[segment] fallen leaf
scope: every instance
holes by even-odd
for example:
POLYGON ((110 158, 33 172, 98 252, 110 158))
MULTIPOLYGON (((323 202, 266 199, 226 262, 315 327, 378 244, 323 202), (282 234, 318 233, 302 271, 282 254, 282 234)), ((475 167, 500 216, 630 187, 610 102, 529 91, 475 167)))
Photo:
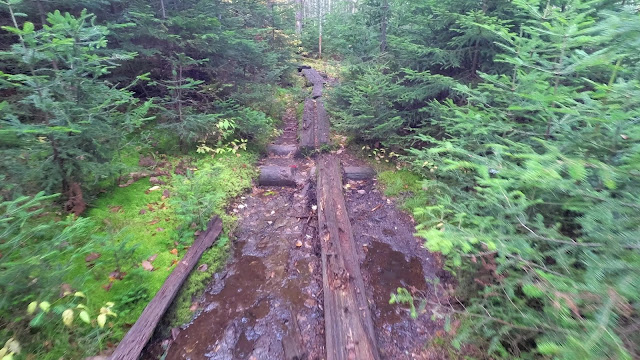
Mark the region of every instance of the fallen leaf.
POLYGON ((197 270, 201 272, 205 272, 208 268, 208 265, 207 264, 203 264, 199 266, 198 266, 197 270))
POLYGON ((157 258, 158 254, 155 254, 151 256, 147 259, 147 261, 152 262, 157 258))
POLYGON ((139 214, 143 215, 146 214, 147 211, 145 209, 141 209, 139 213, 139 214))
POLYGON ((164 228, 160 227, 159 227, 155 230, 158 232, 163 232, 164 230, 164 228))
POLYGON ((149 211, 153 211, 155 210, 153 206, 151 205, 153 204, 147 204, 147 207, 149 211))
POLYGON ((156 186, 158 185, 154 186, 148 189, 148 191, 156 191, 161 189, 160 186, 156 186))
POLYGON ((116 271, 118 270, 114 271, 109 274, 109 278, 113 280, 121 280, 126 276, 126 272, 116 271))
POLYGON ((110 211, 114 213, 120 212, 120 211, 122 208, 122 206, 109 206, 110 211))
POLYGON ((628 136, 624 134, 620 134, 621 138, 624 140, 630 139, 629 138, 628 136))
POLYGON ((199 305, 197 302, 193 302, 190 307, 189 310, 192 312, 196 311, 199 305))
POLYGON ((298 240, 296 243, 296 247, 301 247, 302 245, 302 241, 298 240))
POLYGON ((170 253, 176 256, 178 255, 178 251, 177 248, 175 248, 171 250, 170 253))
POLYGON ((105 291, 109 291, 111 288, 113 284, 113 282, 110 282, 107 284, 102 285, 102 287, 105 291))
POLYGON ((61 286, 60 298, 71 294, 72 293, 72 289, 70 284, 64 283, 61 286))
POLYGON ((149 271, 153 271, 154 269, 153 265, 147 260, 143 260, 141 264, 144 270, 149 271))
POLYGON ((153 220, 149 222, 149 225, 153 225, 158 223, 160 220, 157 218, 153 219, 153 220))
POLYGON ((170 191, 166 189, 163 192, 163 197, 168 198, 170 197, 170 191))
POLYGON ((200 232, 202 231, 198 230, 194 232, 194 236, 198 236, 202 233, 200 232))
POLYGON ((99 253, 93 252, 91 253, 85 257, 85 261, 87 262, 91 262, 99 258, 100 258, 101 254, 99 253))

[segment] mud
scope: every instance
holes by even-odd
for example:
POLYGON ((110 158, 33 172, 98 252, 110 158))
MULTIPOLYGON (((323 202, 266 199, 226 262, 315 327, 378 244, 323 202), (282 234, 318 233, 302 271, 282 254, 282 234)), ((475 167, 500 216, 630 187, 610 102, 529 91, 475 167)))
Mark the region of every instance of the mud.
MULTIPOLYGON (((407 214, 399 210, 393 200, 384 196, 375 178, 371 180, 354 181, 350 180, 345 182, 345 198, 353 230, 362 271, 371 305, 376 335, 382 359, 438 359, 446 357, 428 349, 429 342, 443 326, 442 320, 432 321, 428 306, 416 319, 412 319, 408 307, 389 304, 391 293, 395 293, 398 287, 406 288, 416 299, 433 296, 433 280, 440 276, 444 275, 439 265, 441 261, 422 246, 424 240, 414 237, 415 227, 413 219, 407 214)), ((347 152, 341 152, 340 157, 343 166, 362 166, 367 165, 347 152)), ((416 300, 416 308, 420 304, 416 300)))
MULTIPOLYGON (((298 177, 304 180, 295 188, 260 187, 238 199, 229 210, 238 216, 238 226, 234 234, 234 254, 225 270, 215 275, 202 297, 195 300, 201 305, 191 322, 172 332, 172 338, 158 341, 149 347, 145 359, 283 359, 301 351, 304 359, 324 359, 324 329, 321 263, 317 227, 313 181, 315 166, 313 160, 282 156, 269 155, 260 165, 288 166, 296 169, 298 177)), ((426 348, 436 332, 443 327, 440 320, 432 321, 429 308, 413 321, 406 306, 389 305, 390 295, 402 286, 418 297, 430 296, 434 286, 430 280, 442 274, 438 259, 422 247, 423 241, 414 237, 415 225, 412 218, 398 210, 393 201, 380 193, 375 179, 345 182, 345 199, 375 327, 376 335, 382 359, 438 359, 444 357, 426 348)), ((291 146, 297 142, 297 121, 294 110, 290 109, 284 117, 284 132, 274 144, 291 146)), ((363 166, 363 162, 341 148, 334 152, 345 166, 363 166)))

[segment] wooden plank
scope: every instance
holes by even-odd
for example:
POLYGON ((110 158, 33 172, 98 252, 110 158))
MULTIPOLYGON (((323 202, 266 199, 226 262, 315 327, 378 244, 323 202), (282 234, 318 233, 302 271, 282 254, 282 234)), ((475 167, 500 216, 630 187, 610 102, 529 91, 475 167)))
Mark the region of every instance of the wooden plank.
POLYGON ((258 181, 259 186, 287 186, 296 187, 294 168, 289 167, 285 166, 261 166, 258 181))
POLYGON ((315 119, 316 115, 315 106, 315 102, 310 98, 305 99, 303 117, 302 121, 302 125, 300 129, 300 143, 301 149, 306 150, 315 148, 315 119))
POLYGON ((330 126, 330 120, 322 100, 318 99, 316 102, 316 135, 315 133, 316 146, 319 147, 323 145, 329 144, 330 126))
POLYGON ((312 90, 312 98, 316 99, 321 97, 323 94, 323 86, 320 82, 319 84, 314 84, 312 90))
POLYGON ((139 358, 141 352, 151 337, 157 325, 177 294, 185 280, 199 260, 203 252, 212 246, 214 242, 222 231, 222 221, 216 216, 209 221, 206 232, 199 235, 182 259, 166 280, 163 285, 146 307, 138 319, 119 344, 115 351, 110 358, 112 360, 135 360, 139 358))
POLYGON ((320 85, 324 84, 325 81, 322 77, 315 69, 310 68, 308 69, 303 69, 302 72, 308 82, 311 86, 316 85, 320 85))
POLYGON ((318 158, 318 172, 317 189, 319 232, 323 273, 326 349, 326 360, 380 359, 374 332, 371 314, 365 294, 364 282, 361 273, 350 223, 342 190, 342 176, 338 160, 328 153, 318 158))

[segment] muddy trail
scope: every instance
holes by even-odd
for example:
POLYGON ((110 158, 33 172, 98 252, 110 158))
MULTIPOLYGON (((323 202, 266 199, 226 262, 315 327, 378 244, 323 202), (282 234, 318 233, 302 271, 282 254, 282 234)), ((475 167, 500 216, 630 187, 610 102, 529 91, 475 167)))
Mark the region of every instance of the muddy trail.
MULTIPOLYGON (((231 210, 238 218, 238 227, 232 235, 234 247, 233 256, 224 270, 214 275, 204 294, 196 301, 199 305, 192 321, 172 331, 170 339, 158 339, 147 346, 144 359, 370 359, 434 359, 442 357, 426 346, 442 324, 431 321, 429 311, 413 321, 407 308, 389 304, 390 294, 403 287, 420 296, 428 295, 431 285, 424 279, 433 279, 441 275, 437 259, 420 246, 422 241, 412 235, 415 229, 411 217, 397 210, 394 203, 380 192, 374 175, 354 176, 333 187, 334 195, 328 195, 326 181, 317 182, 316 173, 321 174, 326 165, 323 161, 340 163, 343 168, 365 169, 364 164, 343 149, 313 157, 301 156, 298 149, 318 148, 328 142, 328 116, 320 99, 309 98, 305 103, 305 112, 300 127, 293 107, 283 117, 283 133, 268 149, 269 155, 260 162, 261 174, 251 193, 237 199, 231 210), (341 240, 347 239, 351 250, 333 250, 326 246, 332 222, 347 222, 335 232, 341 240), (345 271, 347 282, 361 282, 360 288, 336 287, 335 273, 345 271), (342 220, 339 213, 334 221, 327 196, 339 196, 338 212, 345 212, 342 220), (353 325, 334 324, 351 319, 363 328, 352 330, 353 325), (340 255, 345 258, 339 261, 347 270, 332 268, 340 255), (360 339, 359 330, 371 335, 371 340, 360 339), (340 231, 351 228, 352 237, 343 237, 340 231), (349 291, 355 302, 350 304, 349 291)), ((323 80, 314 70, 310 77, 306 68, 303 72, 313 87, 313 97, 320 97, 323 80)))

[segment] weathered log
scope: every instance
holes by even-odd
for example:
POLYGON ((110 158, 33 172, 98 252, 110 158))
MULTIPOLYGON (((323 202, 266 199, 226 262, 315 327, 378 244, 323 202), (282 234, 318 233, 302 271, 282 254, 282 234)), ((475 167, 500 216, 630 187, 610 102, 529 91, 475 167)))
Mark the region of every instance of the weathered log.
POLYGON ((319 84, 314 84, 312 90, 312 98, 315 99, 320 98, 323 94, 323 86, 320 82, 319 84))
POLYGON ((275 166, 261 166, 260 169, 260 174, 258 180, 258 184, 261 186, 289 186, 296 187, 295 174, 295 169, 297 169, 293 167, 275 166))
POLYGON ((214 242, 222 231, 222 221, 216 216, 209 221, 206 231, 199 235, 182 259, 177 263, 176 267, 168 277, 161 288, 156 294, 143 311, 141 315, 122 340, 110 358, 112 360, 135 360, 139 358, 141 352, 151 337, 157 325, 168 308, 184 282, 198 261, 205 250, 211 247, 214 242))
POLYGON ((297 66, 298 72, 302 72, 305 69, 311 69, 311 66, 302 64, 298 64, 297 66))
POLYGON ((303 69, 302 72, 305 77, 310 85, 316 85, 320 84, 321 86, 325 82, 321 75, 314 69, 310 68, 311 69, 303 69))
POLYGON ((267 146, 267 150, 269 154, 275 155, 278 156, 283 156, 296 155, 298 152, 298 147, 295 145, 276 145, 275 144, 267 146))
POLYGON ((319 233, 323 273, 324 311, 325 311, 326 360, 369 359, 379 360, 380 356, 375 338, 371 314, 365 294, 364 282, 361 274, 353 236, 342 191, 342 175, 337 159, 327 154, 321 156, 318 161, 318 171, 317 190, 319 233))
POLYGON ((302 125, 300 129, 300 145, 301 149, 306 150, 315 148, 315 119, 316 115, 315 106, 315 102, 310 98, 305 99, 303 117, 302 121, 302 125))
POLYGON ((345 178, 351 180, 366 180, 374 178, 376 174, 376 172, 373 168, 369 167, 361 167, 345 166, 343 169, 345 178))
POLYGON ((320 100, 316 100, 316 132, 315 136, 316 140, 316 146, 320 147, 329 143, 330 127, 330 122, 329 117, 325 108, 323 101, 319 99, 320 100))

